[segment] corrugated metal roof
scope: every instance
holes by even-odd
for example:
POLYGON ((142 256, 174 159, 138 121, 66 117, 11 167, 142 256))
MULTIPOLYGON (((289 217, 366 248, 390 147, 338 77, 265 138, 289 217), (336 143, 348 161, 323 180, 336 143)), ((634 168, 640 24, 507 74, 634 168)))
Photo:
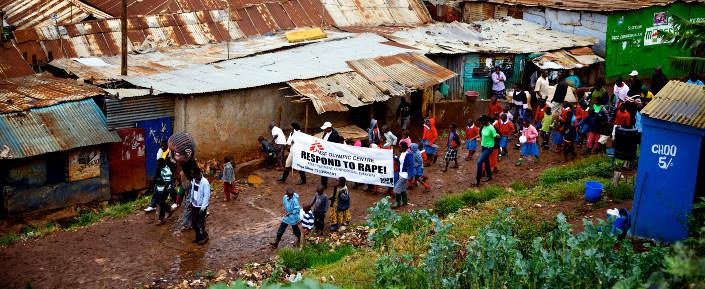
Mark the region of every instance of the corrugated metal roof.
POLYGON ((31 68, 28 63, 24 61, 19 52, 15 47, 11 47, 7 48, 0 46, 0 79, 16 77, 24 76, 33 74, 34 72, 31 68))
POLYGON ((149 87, 164 92, 178 94, 203 93, 241 89, 254 87, 300 79, 309 79, 351 71, 346 61, 359 59, 393 55, 410 51, 403 48, 382 44, 386 39, 377 35, 369 34, 363 34, 341 40, 321 42, 276 52, 261 54, 243 58, 204 65, 200 65, 168 72, 139 76, 126 76, 125 80, 139 87, 149 87))
POLYGON ((418 25, 431 22, 432 20, 421 0, 407 0, 385 1, 367 0, 345 1, 321 0, 323 4, 337 26, 343 27, 348 26, 399 26, 418 25))
POLYGON ((118 99, 106 99, 105 103, 107 119, 107 125, 109 129, 128 128, 135 127, 135 122, 146 120, 152 120, 167 117, 172 117, 174 114, 174 97, 170 96, 146 96, 142 97, 133 97, 118 99))
POLYGON ((402 54, 378 57, 371 59, 361 59, 347 62, 358 73, 362 75, 376 85, 386 94, 396 96, 400 96, 414 90, 426 88, 440 83, 458 75, 453 72, 437 64, 423 55, 414 53, 406 53, 402 54))
POLYGON ((98 18, 107 18, 112 16, 108 14, 76 0, 0 0, 0 9, 5 12, 9 24, 15 25, 18 29, 23 29, 38 26, 52 25, 55 23, 74 23, 79 22, 91 16, 98 18), (53 15, 56 19, 51 19, 53 15))
POLYGON ((36 75, 0 80, 0 113, 7 113, 23 111, 33 108, 51 106, 63 102, 79 100, 95 96, 105 94, 100 88, 87 84, 83 84, 71 79, 63 79, 54 77, 47 74, 36 74, 36 75))
MULTIPOLYGON (((192 48, 186 47, 181 47, 166 49, 161 49, 149 53, 128 55, 128 76, 140 76, 173 71, 197 66, 203 64, 213 63, 227 59, 226 44, 209 44, 201 47, 192 48)), ((95 60, 90 58, 64 59, 57 59, 49 63, 51 65, 82 78, 98 84, 120 80, 120 68, 121 60, 119 56, 96 58, 108 65, 97 66, 86 65, 84 60, 95 60)), ((246 40, 230 43, 230 59, 239 58, 263 52, 274 50, 285 47, 299 46, 317 42, 330 41, 352 36, 352 34, 326 31, 329 38, 296 43, 289 43, 283 35, 253 37, 246 40)))
POLYGON ((47 153, 67 150, 75 148, 120 141, 118 136, 108 130, 105 124, 106 120, 100 109, 92 99, 80 100, 82 101, 64 103, 48 107, 32 109, 26 112, 16 113, 0 114, 0 147, 5 146, 10 147, 8 159, 24 158, 47 153))
POLYGON ((649 117, 666 121, 685 125, 701 129, 705 129, 705 92, 704 87, 679 81, 673 80, 667 83, 652 100, 641 110, 641 114, 649 117))
POLYGON ((419 48, 426 53, 436 53, 451 54, 481 52, 508 53, 530 53, 548 51, 574 47, 589 46, 596 44, 597 39, 545 29, 539 25, 523 20, 508 17, 498 20, 493 19, 470 24, 457 22, 449 23, 437 23, 398 32, 392 34, 391 39, 402 44, 419 48))
POLYGON ((592 49, 587 47, 578 48, 569 50, 561 50, 544 53, 544 54, 533 59, 532 62, 541 69, 576 69, 586 67, 599 62, 604 62, 603 58, 593 53, 592 49))
POLYGON ((355 72, 347 72, 314 79, 304 80, 296 80, 287 82, 292 88, 306 99, 311 101, 318 114, 331 111, 348 111, 347 106, 354 107, 358 107, 370 104, 374 102, 379 102, 388 100, 390 96, 383 93, 382 91, 363 76, 355 72))
POLYGON ((653 6, 663 6, 677 2, 704 2, 701 0, 693 0, 689 1, 679 0, 464 0, 464 2, 484 2, 508 5, 517 5, 533 7, 545 7, 557 9, 568 10, 595 11, 607 11, 636 10, 653 6))

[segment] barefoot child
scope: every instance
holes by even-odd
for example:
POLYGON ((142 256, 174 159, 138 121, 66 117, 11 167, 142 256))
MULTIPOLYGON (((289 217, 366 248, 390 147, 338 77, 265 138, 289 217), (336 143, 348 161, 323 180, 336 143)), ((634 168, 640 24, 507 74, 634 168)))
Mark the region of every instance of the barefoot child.
POLYGON ((534 156, 537 162, 539 158, 539 151, 537 141, 538 136, 539 136, 538 132, 529 119, 524 119, 523 122, 522 137, 526 138, 525 142, 521 144, 521 155, 519 159, 516 164, 518 166, 522 165, 524 157, 530 156, 534 156))
POLYGON ((468 150, 468 154, 465 158, 466 161, 472 159, 477 147, 477 141, 479 138, 479 129, 474 123, 472 119, 468 119, 467 124, 465 130, 466 141, 465 142, 466 149, 468 150))

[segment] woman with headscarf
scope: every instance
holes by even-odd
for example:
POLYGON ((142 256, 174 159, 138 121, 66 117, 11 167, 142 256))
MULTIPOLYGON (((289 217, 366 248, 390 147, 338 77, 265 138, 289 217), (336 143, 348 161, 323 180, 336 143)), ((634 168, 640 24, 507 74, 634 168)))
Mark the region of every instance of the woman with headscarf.
POLYGON ((381 136, 380 131, 378 126, 378 122, 377 120, 373 118, 370 122, 370 126, 368 129, 368 140, 370 144, 374 144, 379 145, 381 141, 381 136))

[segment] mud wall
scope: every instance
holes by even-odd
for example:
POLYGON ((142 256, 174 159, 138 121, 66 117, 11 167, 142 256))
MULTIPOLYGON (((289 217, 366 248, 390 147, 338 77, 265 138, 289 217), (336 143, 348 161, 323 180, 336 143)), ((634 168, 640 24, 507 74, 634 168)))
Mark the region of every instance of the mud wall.
POLYGON ((221 93, 175 97, 174 132, 186 131, 192 134, 196 143, 197 158, 201 160, 219 159, 226 155, 234 156, 237 164, 260 157, 257 139, 260 135, 271 140, 268 124, 273 121, 279 124, 285 130, 292 121, 299 122, 303 127, 305 120, 306 106, 309 106, 309 129, 313 132, 317 132, 324 121, 330 121, 334 123, 345 122, 350 113, 331 112, 318 115, 310 103, 291 103, 292 98, 285 97, 290 91, 281 88, 286 85, 277 84, 268 86, 221 93))

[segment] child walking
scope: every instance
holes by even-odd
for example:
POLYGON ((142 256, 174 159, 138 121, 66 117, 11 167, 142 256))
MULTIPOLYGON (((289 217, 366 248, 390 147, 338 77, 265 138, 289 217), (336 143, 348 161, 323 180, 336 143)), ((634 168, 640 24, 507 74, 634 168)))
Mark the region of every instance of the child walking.
POLYGON ((542 141, 542 148, 545 150, 549 148, 549 136, 552 129, 553 123, 553 118, 552 114, 551 109, 550 107, 545 107, 541 122, 540 134, 542 141))
POLYGON ((301 211, 301 226, 303 230, 300 239, 299 247, 302 248, 304 247, 307 235, 313 230, 314 226, 314 213, 312 212, 311 205, 305 205, 301 211))
POLYGON ((230 201, 230 195, 232 194, 235 201, 239 194, 235 186, 234 182, 235 180, 234 167, 231 161, 233 159, 230 157, 224 157, 223 176, 223 190, 225 198, 225 202, 230 201))
POLYGON ((563 151, 564 159, 566 162, 570 159, 575 159, 577 155, 575 151, 575 145, 577 134, 577 129, 573 114, 571 111, 566 113, 566 118, 563 123, 564 132, 563 135, 563 151))
POLYGON ((425 193, 430 192, 430 186, 424 181, 425 177, 424 176, 423 157, 423 153, 419 149, 419 145, 415 143, 411 144, 410 152, 413 156, 414 162, 414 173, 412 177, 412 183, 414 186, 417 182, 421 184, 424 188, 423 192, 425 193))
POLYGON ((476 150, 477 146, 477 141, 480 137, 479 133, 480 133, 479 129, 474 123, 472 119, 468 119, 465 130, 466 141, 465 142, 466 149, 468 150, 468 154, 465 158, 466 161, 469 161, 473 156, 476 150))
POLYGON ((394 186, 395 200, 395 207, 404 206, 408 204, 407 183, 411 176, 410 174, 414 168, 414 164, 413 157, 407 152, 408 148, 405 142, 400 145, 401 149, 401 153, 399 157, 399 176, 397 181, 394 186))
POLYGON ((500 136, 499 147, 500 150, 498 158, 500 159, 505 156, 508 156, 508 152, 507 148, 508 144, 509 136, 513 134, 515 130, 514 124, 511 121, 506 113, 500 114, 500 119, 497 124, 496 127, 500 136))
POLYGON ((435 125, 435 119, 432 117, 427 117, 424 122, 424 126, 422 140, 423 148, 426 153, 428 158, 431 162, 435 164, 437 157, 437 148, 434 142, 438 139, 438 134, 435 125))
POLYGON ((441 171, 446 172, 450 163, 450 162, 454 162, 453 168, 458 168, 457 155, 458 148, 460 144, 460 140, 459 136, 457 132, 457 124, 453 123, 450 128, 448 136, 447 145, 447 150, 444 158, 445 160, 445 168, 441 171))
POLYGON ((325 216, 327 212, 329 206, 328 202, 329 202, 328 196, 325 192, 325 186, 319 184, 316 189, 316 194, 313 199, 310 205, 313 211, 313 224, 315 228, 316 233, 320 235, 323 233, 325 225, 325 216))
POLYGON ((524 119, 523 122, 522 136, 525 138, 525 142, 521 144, 520 157, 516 164, 518 166, 522 165, 524 157, 532 156, 535 158, 535 162, 539 160, 539 151, 537 141, 539 134, 535 127, 531 123, 530 119, 524 119))
POLYGON ((348 226, 351 221, 350 202, 350 196, 348 188, 346 184, 346 180, 344 177, 340 177, 337 184, 334 188, 332 197, 333 201, 330 206, 336 210, 331 216, 331 221, 330 230, 334 232, 338 231, 340 229, 344 229, 345 226, 348 226))

